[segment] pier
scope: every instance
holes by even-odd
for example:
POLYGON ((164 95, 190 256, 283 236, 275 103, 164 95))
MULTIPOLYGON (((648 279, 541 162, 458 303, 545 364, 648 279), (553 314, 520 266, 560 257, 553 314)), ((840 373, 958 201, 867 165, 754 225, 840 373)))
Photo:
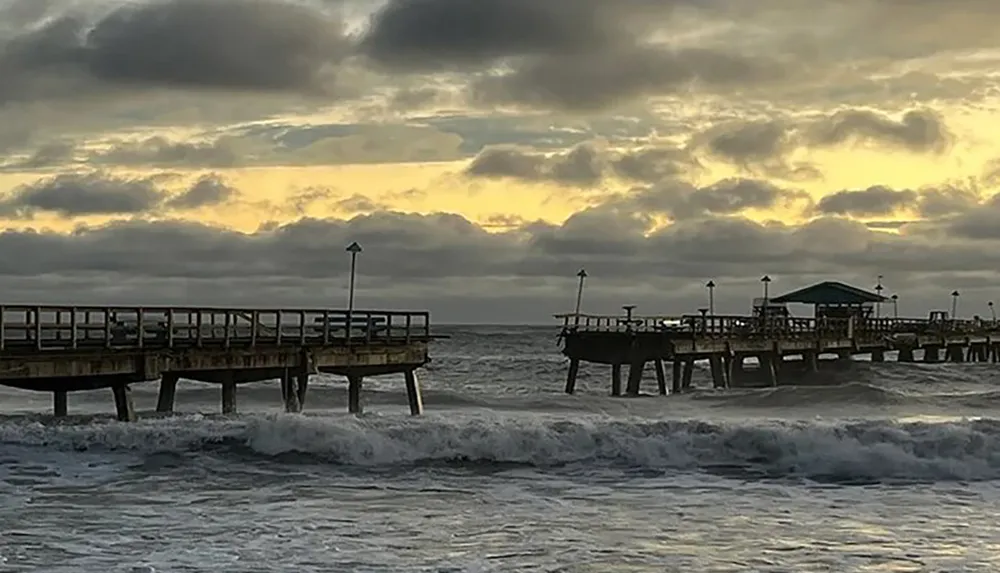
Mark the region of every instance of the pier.
POLYGON ((179 307, 109 307, 0 305, 0 384, 21 389, 53 393, 53 414, 64 417, 68 411, 68 394, 75 391, 111 388, 118 420, 129 421, 137 419, 131 395, 132 384, 160 381, 156 412, 172 412, 179 379, 220 384, 222 414, 234 414, 237 410, 237 391, 239 384, 279 379, 281 400, 286 412, 300 412, 306 403, 309 376, 325 372, 348 378, 348 412, 360 414, 363 381, 366 377, 403 374, 411 415, 423 413, 423 401, 416 371, 429 362, 428 345, 433 338, 428 311, 197 308, 179 307))
POLYGON ((629 367, 624 395, 639 395, 646 365, 653 363, 660 394, 679 393, 690 388, 695 361, 707 360, 715 388, 774 386, 806 381, 828 363, 849 360, 856 355, 869 355, 872 362, 885 362, 887 352, 895 352, 897 362, 998 362, 1000 358, 1000 324, 994 320, 951 318, 945 311, 932 311, 927 318, 881 317, 873 307, 891 299, 837 282, 829 281, 771 299, 766 297, 754 301, 752 314, 745 316, 712 315, 707 308, 695 314, 672 317, 635 315, 635 306, 625 306, 623 315, 603 316, 572 313, 555 315, 563 322, 560 337, 563 353, 570 361, 564 392, 574 393, 581 361, 611 366, 611 396, 621 396, 623 366, 629 367), (813 317, 792 317, 785 306, 790 302, 814 306, 813 317), (746 368, 749 359, 755 359, 758 368, 746 368), (665 365, 669 363, 671 374, 669 389, 665 365))

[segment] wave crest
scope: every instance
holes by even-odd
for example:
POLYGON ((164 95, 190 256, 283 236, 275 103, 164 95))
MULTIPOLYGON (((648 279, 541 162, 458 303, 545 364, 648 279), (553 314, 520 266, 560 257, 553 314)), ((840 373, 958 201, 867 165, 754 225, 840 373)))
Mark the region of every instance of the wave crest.
POLYGON ((197 416, 146 421, 136 424, 53 425, 14 423, 0 424, 0 446, 31 446, 68 450, 127 451, 151 455, 170 451, 223 456, 251 456, 278 461, 296 455, 300 462, 333 464, 361 468, 396 467, 439 463, 524 464, 543 470, 561 468, 589 470, 598 467, 648 471, 688 471, 733 474, 743 478, 762 477, 799 478, 830 482, 969 480, 1000 479, 1000 422, 988 419, 945 423, 896 423, 888 421, 865 421, 822 424, 813 422, 759 422, 729 423, 694 421, 611 420, 604 418, 476 417, 368 418, 271 415, 230 420, 197 416))

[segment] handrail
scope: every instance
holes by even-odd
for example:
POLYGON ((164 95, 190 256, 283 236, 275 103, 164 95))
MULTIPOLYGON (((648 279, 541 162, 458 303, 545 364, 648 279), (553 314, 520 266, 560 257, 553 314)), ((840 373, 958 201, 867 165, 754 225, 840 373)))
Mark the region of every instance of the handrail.
POLYGON ((562 321, 564 331, 599 332, 654 332, 671 333, 674 337, 685 336, 704 338, 818 337, 823 338, 835 337, 869 339, 903 334, 920 335, 953 335, 1000 332, 1000 322, 977 319, 960 319, 938 320, 906 318, 810 317, 718 315, 647 316, 603 315, 565 313, 553 315, 562 321))
POLYGON ((359 346, 375 344, 400 344, 430 340, 430 313, 426 311, 374 310, 293 309, 144 306, 0 305, 0 351, 63 349, 132 349, 210 347, 246 347, 288 345, 338 345, 359 346))

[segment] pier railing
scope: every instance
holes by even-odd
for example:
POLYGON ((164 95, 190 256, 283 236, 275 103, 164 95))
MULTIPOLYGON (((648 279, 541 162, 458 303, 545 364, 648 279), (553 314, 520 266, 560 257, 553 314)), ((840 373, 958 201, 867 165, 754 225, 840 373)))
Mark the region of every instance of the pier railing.
POLYGON ((431 339, 429 311, 411 311, 300 309, 254 309, 175 307, 109 307, 0 305, 0 350, 187 348, 212 347, 216 348, 295 345, 325 345, 405 344, 431 339))
POLYGON ((808 337, 831 338, 861 338, 870 339, 903 334, 918 335, 956 335, 981 333, 985 331, 1000 331, 1000 323, 975 319, 960 319, 938 320, 903 318, 819 318, 762 316, 709 315, 657 316, 591 315, 570 313, 556 315, 563 323, 563 331, 602 332, 655 332, 711 338, 787 338, 808 337))

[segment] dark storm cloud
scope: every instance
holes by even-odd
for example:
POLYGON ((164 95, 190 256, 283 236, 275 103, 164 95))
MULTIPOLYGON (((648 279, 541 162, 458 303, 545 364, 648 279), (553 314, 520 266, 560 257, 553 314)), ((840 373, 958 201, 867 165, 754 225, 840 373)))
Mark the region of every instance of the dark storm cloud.
POLYGON ((373 18, 370 28, 360 44, 361 50, 380 64, 408 69, 436 69, 459 65, 484 66, 503 57, 589 52, 613 41, 619 31, 610 26, 608 4, 597 0, 481 0, 474 2, 463 0, 390 0, 373 18))
POLYGON ((223 167, 233 167, 241 161, 235 149, 223 141, 204 142, 190 141, 172 141, 160 136, 155 136, 144 140, 120 142, 106 151, 98 153, 88 158, 89 162, 112 165, 129 166, 223 167))
POLYGON ((189 188, 173 196, 159 189, 154 178, 122 178, 96 172, 85 174, 62 174, 18 187, 8 194, 0 198, 0 214, 9 218, 30 219, 43 212, 69 218, 96 215, 139 215, 164 209, 188 210, 222 203, 236 196, 238 191, 227 186, 220 177, 212 175, 201 178, 189 188))
POLYGON ((812 125, 806 133, 807 141, 819 145, 835 145, 853 142, 873 142, 879 144, 890 144, 916 152, 944 152, 949 145, 952 137, 939 114, 928 110, 913 110, 906 113, 897 121, 872 111, 864 110, 844 110, 812 125))
POLYGON ((752 60, 737 55, 705 49, 673 49, 656 46, 634 46, 582 56, 564 55, 528 60, 511 72, 491 75, 479 79, 473 86, 473 100, 488 105, 517 104, 531 107, 556 108, 582 112, 593 112, 631 101, 640 96, 681 92, 697 85, 724 90, 737 90, 741 85, 766 83, 782 79, 788 72, 779 62, 766 59, 752 60))
POLYGON ((704 187, 698 187, 681 182, 669 181, 643 189, 634 190, 627 194, 613 198, 597 209, 611 208, 617 211, 634 212, 650 214, 659 213, 666 214, 675 220, 690 219, 738 214, 751 209, 765 210, 792 205, 798 201, 808 206, 810 200, 808 195, 800 191, 784 189, 765 181, 736 178, 723 180, 704 187))
POLYGON ((849 215, 862 217, 891 215, 899 211, 913 206, 916 202, 918 197, 917 193, 911 190, 896 190, 881 186, 875 186, 862 190, 849 190, 841 191, 823 197, 816 205, 816 210, 820 213, 830 215, 849 215))
POLYGON ((0 200, 0 213, 19 218, 31 218, 42 211, 68 217, 115 214, 138 214, 151 210, 160 203, 162 196, 149 179, 124 179, 91 174, 87 175, 60 175, 17 188, 8 196, 0 200))
POLYGON ((166 201, 165 205, 169 208, 179 210, 191 210, 221 204, 236 198, 239 194, 238 190, 229 185, 219 175, 206 175, 199 179, 188 189, 166 201))
POLYGON ((510 147, 488 147, 475 157, 466 168, 465 174, 472 177, 493 178, 508 178, 538 182, 551 182, 564 185, 592 186, 613 175, 626 179, 647 182, 655 182, 667 177, 698 169, 698 163, 681 150, 674 148, 647 147, 621 152, 608 150, 590 143, 582 143, 565 152, 552 154, 543 154, 510 147))
POLYGON ((0 88, 0 102, 46 97, 74 97, 102 83, 124 87, 212 88, 238 90, 311 92, 326 89, 330 71, 349 53, 350 47, 339 22, 301 4, 280 0, 156 0, 121 5, 93 21, 77 11, 45 20, 0 44, 0 71, 5 79, 0 88))
POLYGON ((811 164, 792 161, 789 157, 798 150, 807 150, 861 142, 879 146, 901 148, 912 153, 942 153, 948 149, 953 138, 950 131, 938 113, 928 110, 912 110, 905 112, 899 120, 885 114, 868 110, 847 109, 826 116, 794 119, 785 117, 765 120, 732 121, 713 126, 692 136, 689 147, 710 157, 736 166, 750 173, 791 180, 821 178, 822 174, 811 164))

